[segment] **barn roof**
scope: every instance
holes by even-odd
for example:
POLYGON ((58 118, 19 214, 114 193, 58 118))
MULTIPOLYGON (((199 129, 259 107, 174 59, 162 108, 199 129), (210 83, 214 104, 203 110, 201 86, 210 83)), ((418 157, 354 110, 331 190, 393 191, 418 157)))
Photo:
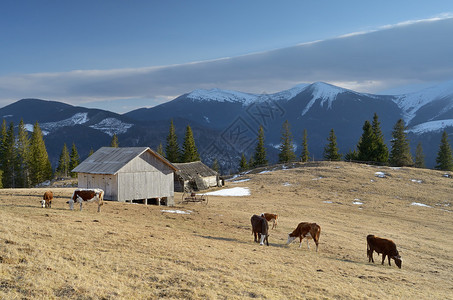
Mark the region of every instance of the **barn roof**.
POLYGON ((194 161, 196 162, 182 163, 174 163, 174 166, 178 168, 180 172, 177 172, 177 175, 181 176, 184 180, 190 180, 198 176, 204 177, 217 176, 218 173, 207 166, 200 161, 194 161))
POLYGON ((174 171, 178 171, 178 168, 176 167, 166 159, 148 147, 123 147, 119 148, 111 147, 102 147, 86 159, 71 171, 73 172, 95 174, 115 174, 124 166, 136 157, 147 151, 160 160, 174 171))

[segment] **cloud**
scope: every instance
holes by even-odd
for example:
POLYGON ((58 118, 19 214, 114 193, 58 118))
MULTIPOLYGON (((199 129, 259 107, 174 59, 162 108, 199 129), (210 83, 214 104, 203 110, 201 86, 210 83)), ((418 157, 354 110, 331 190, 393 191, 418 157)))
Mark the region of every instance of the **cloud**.
POLYGON ((426 20, 410 21, 390 26, 385 26, 373 31, 349 34, 336 38, 297 45, 292 47, 235 57, 177 65, 131 69, 103 70, 81 70, 58 73, 39 73, 0 77, 0 106, 22 98, 30 97, 62 101, 75 105, 84 105, 93 101, 109 101, 117 99, 143 99, 154 104, 200 88, 222 88, 257 93, 270 93, 289 88, 301 82, 323 81, 359 91, 373 93, 407 84, 433 82, 453 79, 453 61, 450 56, 453 51, 453 18, 450 14, 426 20))

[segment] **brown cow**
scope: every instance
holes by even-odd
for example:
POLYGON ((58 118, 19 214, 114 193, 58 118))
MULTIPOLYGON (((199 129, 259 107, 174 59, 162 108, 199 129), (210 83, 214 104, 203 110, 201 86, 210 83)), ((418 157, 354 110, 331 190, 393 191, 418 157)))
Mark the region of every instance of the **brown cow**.
POLYGON ((51 208, 52 198, 53 200, 53 195, 52 191, 46 191, 43 196, 42 205, 42 207, 49 208, 51 208))
POLYGON ((272 221, 273 223, 272 229, 276 228, 277 227, 278 219, 278 215, 276 214, 267 213, 263 213, 262 212, 261 217, 264 217, 268 222, 272 221))
POLYGON ((307 238, 307 246, 309 250, 308 238, 309 239, 313 239, 316 245, 316 252, 318 251, 319 237, 320 237, 321 227, 315 223, 301 222, 294 231, 288 234, 288 237, 287 244, 289 244, 293 241, 298 237, 300 238, 300 242, 299 247, 301 247, 301 245, 303 238, 307 238))
POLYGON ((102 189, 76 189, 73 194, 72 198, 69 202, 69 203, 71 207, 71 200, 74 202, 78 202, 80 205, 80 210, 82 210, 82 203, 85 202, 97 202, 98 206, 98 212, 100 212, 100 209, 103 204, 103 200, 104 192, 102 189))
POLYGON ((266 219, 257 215, 254 215, 251 217, 252 233, 254 236, 254 241, 258 243, 258 238, 260 241, 260 245, 264 245, 264 241, 266 241, 267 246, 269 246, 268 239, 268 223, 266 219))
POLYGON ((387 255, 389 265, 391 265, 390 258, 394 259, 396 265, 401 269, 402 261, 401 257, 399 254, 395 243, 391 240, 374 236, 375 235, 367 235, 367 254, 369 261, 374 263, 373 255, 373 251, 375 251, 379 254, 380 252, 383 255, 382 260, 382 265, 384 264, 385 258, 387 255))

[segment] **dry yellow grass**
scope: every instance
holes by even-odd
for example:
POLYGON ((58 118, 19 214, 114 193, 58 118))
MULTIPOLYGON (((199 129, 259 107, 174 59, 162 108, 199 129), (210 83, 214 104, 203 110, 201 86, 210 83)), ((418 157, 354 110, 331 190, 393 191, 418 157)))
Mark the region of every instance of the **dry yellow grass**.
POLYGON ((246 176, 250 181, 237 183, 228 182, 226 188, 238 186, 251 188, 251 195, 246 197, 230 197, 210 196, 208 205, 197 204, 179 205, 175 209, 190 210, 191 214, 175 214, 161 211, 167 207, 107 202, 97 214, 95 204, 87 204, 83 211, 69 211, 66 202, 74 189, 68 188, 53 188, 55 199, 51 210, 38 207, 44 189, 0 190, 0 299, 7 299, 228 299, 260 298, 271 299, 453 299, 453 217, 452 212, 453 180, 442 176, 443 172, 406 168, 398 169, 382 168, 338 162, 301 164, 299 168, 246 176), (375 255, 376 264, 368 263, 366 255, 366 234, 373 234, 395 240, 403 260, 402 268, 380 264, 381 256, 375 255), (279 213, 279 227, 271 231, 269 247, 254 244, 249 217, 262 212, 279 213), (322 228, 318 254, 312 241, 308 251, 305 241, 300 249, 297 242, 286 247, 287 234, 302 221, 317 222, 322 228), (377 170, 389 174, 386 178, 374 177, 377 170), (422 203, 433 207, 413 206, 412 202, 422 203))

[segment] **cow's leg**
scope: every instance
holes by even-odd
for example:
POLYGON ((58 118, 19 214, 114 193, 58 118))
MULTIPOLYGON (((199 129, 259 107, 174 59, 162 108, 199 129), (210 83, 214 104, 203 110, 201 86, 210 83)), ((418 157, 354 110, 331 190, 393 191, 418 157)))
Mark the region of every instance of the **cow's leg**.
POLYGON ((316 245, 316 252, 318 252, 318 244, 319 244, 318 240, 314 238, 315 239, 313 239, 316 245))
POLYGON ((388 259, 389 266, 391 266, 390 257, 390 255, 387 255, 388 259))
POLYGON ((387 254, 383 253, 382 258, 382 265, 384 265, 384 263, 386 255, 387 254))
POLYGON ((260 240, 260 245, 264 245, 264 240, 266 239, 267 235, 266 234, 262 234, 260 240))
POLYGON ((309 240, 308 242, 309 239, 308 238, 306 239, 308 251, 310 249, 309 244, 309 240))
POLYGON ((301 248, 301 246, 303 238, 304 237, 300 236, 300 241, 299 248, 301 248))
POLYGON ((101 209, 101 205, 99 200, 98 202, 98 211, 99 213, 101 209))

